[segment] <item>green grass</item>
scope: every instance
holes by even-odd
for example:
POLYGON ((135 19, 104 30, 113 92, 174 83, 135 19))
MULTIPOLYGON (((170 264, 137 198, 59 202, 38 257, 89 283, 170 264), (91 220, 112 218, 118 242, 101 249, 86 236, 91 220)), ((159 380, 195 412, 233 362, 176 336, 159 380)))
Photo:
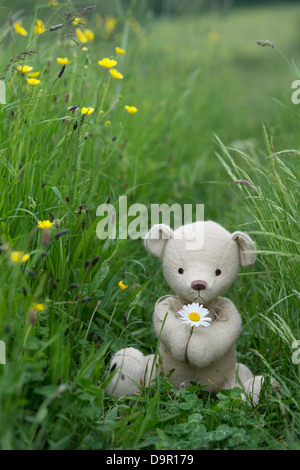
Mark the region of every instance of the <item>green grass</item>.
MULTIPOLYGON (((293 341, 299 339, 299 147, 299 110, 291 101, 291 82, 300 78, 292 61, 299 66, 299 12, 295 6, 244 9, 193 16, 150 19, 146 12, 141 18, 139 28, 128 26, 134 11, 119 14, 116 30, 104 39, 96 11, 86 13, 95 36, 85 52, 62 34, 75 34, 73 25, 35 37, 32 31, 36 18, 41 18, 47 27, 67 21, 59 7, 38 6, 22 19, 29 36, 17 36, 2 18, 0 69, 5 76, 7 105, 0 105, 0 339, 6 343, 7 363, 0 366, 0 448, 11 449, 299 449, 300 406, 299 395, 299 365, 292 363, 293 341), (128 195, 128 203, 205 203, 205 219, 214 219, 233 231, 239 228, 249 232, 258 244, 258 261, 252 270, 244 269, 226 295, 234 301, 243 318, 243 331, 237 345, 238 359, 247 364, 255 374, 266 375, 266 396, 256 408, 241 402, 239 390, 221 391, 215 398, 194 386, 176 392, 167 377, 159 377, 156 385, 134 397, 116 400, 104 395, 111 355, 121 347, 134 346, 149 354, 157 348, 151 322, 155 300, 170 291, 163 278, 159 263, 144 251, 142 240, 101 241, 96 237, 97 207, 108 201, 116 206, 121 195, 128 195), (115 56, 114 47, 123 44, 128 52, 117 60, 125 80, 115 80, 96 63, 103 57, 115 56), (15 67, 20 64, 30 65, 41 72, 39 86, 29 86, 15 67), (37 227, 38 221, 53 217, 55 221, 48 241, 37 227), (82 121, 78 109, 73 115, 68 106, 93 106, 96 110, 82 121), (27 263, 13 263, 10 259, 12 249, 31 254, 27 263), (57 56, 71 59, 60 79, 57 56), (257 39, 275 41, 276 48, 257 46, 257 39), (138 107, 138 113, 131 115, 124 110, 126 103, 138 107), (44 311, 33 312, 32 303, 44 303, 44 311), (37 51, 21 60, 16 57, 24 50, 37 51), (122 279, 129 287, 121 292, 117 283, 122 279), (272 377, 279 384, 275 391, 268 386, 272 377), (253 187, 235 183, 236 180, 248 180, 253 187)), ((77 10, 65 5, 66 10, 77 16, 77 10)))

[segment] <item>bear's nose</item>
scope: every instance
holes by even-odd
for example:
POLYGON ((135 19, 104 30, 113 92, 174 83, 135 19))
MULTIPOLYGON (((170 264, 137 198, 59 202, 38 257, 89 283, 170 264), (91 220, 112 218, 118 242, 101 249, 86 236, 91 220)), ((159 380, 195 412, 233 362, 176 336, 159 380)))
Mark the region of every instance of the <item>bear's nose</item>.
POLYGON ((197 290, 204 290, 207 286, 207 282, 200 280, 196 280, 191 283, 191 285, 192 289, 197 290))

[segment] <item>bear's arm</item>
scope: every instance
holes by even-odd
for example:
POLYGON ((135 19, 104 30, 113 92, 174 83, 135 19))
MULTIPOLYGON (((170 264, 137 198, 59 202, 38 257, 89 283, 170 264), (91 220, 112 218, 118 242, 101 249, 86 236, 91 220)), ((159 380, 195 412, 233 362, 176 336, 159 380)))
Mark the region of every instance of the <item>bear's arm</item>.
POLYGON ((174 306, 172 298, 167 298, 160 304, 159 309, 155 310, 153 317, 154 330, 158 339, 160 336, 160 341, 170 352, 172 357, 176 360, 186 362, 187 345, 191 336, 191 328, 187 325, 183 324, 182 320, 176 315, 173 309, 174 306))
POLYGON ((233 346, 237 340, 240 334, 242 325, 241 318, 234 304, 229 299, 223 298, 219 298, 217 303, 218 315, 226 321, 214 320, 209 327, 204 327, 194 328, 193 333, 189 341, 187 349, 187 358, 190 364, 198 368, 202 368, 207 366, 214 361, 221 359, 233 346))

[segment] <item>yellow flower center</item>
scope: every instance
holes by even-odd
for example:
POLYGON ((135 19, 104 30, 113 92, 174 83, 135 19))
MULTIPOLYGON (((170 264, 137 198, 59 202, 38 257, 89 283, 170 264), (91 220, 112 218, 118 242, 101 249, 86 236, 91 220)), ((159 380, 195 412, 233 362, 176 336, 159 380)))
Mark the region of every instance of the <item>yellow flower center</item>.
POLYGON ((188 316, 188 318, 192 321, 196 322, 200 321, 200 317, 201 318, 199 314, 196 312, 191 312, 188 316))

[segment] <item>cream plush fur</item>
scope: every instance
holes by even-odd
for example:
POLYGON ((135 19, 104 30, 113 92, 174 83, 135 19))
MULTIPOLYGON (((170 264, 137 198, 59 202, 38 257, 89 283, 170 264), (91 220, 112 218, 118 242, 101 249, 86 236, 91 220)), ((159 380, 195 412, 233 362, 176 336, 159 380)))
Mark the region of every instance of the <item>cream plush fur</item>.
POLYGON ((241 332, 241 318, 234 304, 228 298, 219 297, 236 279, 240 266, 251 266, 255 260, 255 244, 247 234, 237 231, 232 234, 215 222, 207 221, 185 225, 174 231, 165 224, 154 225, 145 238, 145 247, 153 255, 162 259, 164 276, 176 296, 167 296, 157 300, 153 317, 154 329, 157 337, 160 337, 159 354, 161 361, 154 362, 154 355, 145 356, 135 348, 128 348, 118 351, 112 359, 110 370, 113 374, 107 389, 108 395, 125 396, 139 392, 140 386, 148 386, 151 381, 155 380, 157 371, 162 368, 165 375, 174 370, 169 379, 176 388, 191 386, 191 382, 196 382, 210 392, 216 392, 220 389, 232 388, 238 386, 244 389, 243 398, 257 404, 263 379, 262 375, 255 378, 247 367, 236 362, 235 344, 241 332), (194 327, 184 324, 178 313, 183 306, 194 302, 201 304, 209 310, 209 316, 212 320, 209 327, 194 327))

